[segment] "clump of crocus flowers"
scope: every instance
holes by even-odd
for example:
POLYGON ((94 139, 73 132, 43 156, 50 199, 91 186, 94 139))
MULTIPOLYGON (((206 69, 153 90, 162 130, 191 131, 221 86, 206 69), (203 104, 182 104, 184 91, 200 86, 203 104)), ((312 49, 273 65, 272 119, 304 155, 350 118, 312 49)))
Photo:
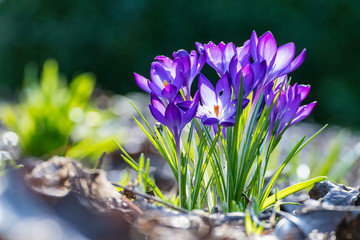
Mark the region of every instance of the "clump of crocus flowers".
MULTIPOLYGON (((224 212, 246 209, 249 204, 259 213, 292 191, 280 192, 277 200, 268 196, 280 172, 289 160, 309 142, 302 138, 268 184, 264 186, 266 168, 271 154, 287 128, 307 117, 315 106, 316 102, 301 106, 310 89, 309 85, 290 84, 287 75, 299 67, 304 61, 306 49, 296 56, 294 43, 289 43, 278 47, 271 32, 267 32, 259 38, 254 30, 249 40, 239 47, 232 43, 221 42, 217 44, 210 42, 206 44, 196 43, 197 52, 181 50, 174 52, 172 57, 157 56, 150 69, 150 79, 135 73, 135 81, 140 88, 151 94, 150 110, 155 119, 164 126, 164 130, 152 130, 148 125, 148 131, 138 122, 148 137, 163 156, 170 166, 179 184, 179 192, 178 205, 187 209, 202 208, 205 204, 210 209, 216 206, 218 198, 224 212), (219 76, 214 86, 201 72, 205 63, 215 70, 219 76), (195 77, 199 79, 196 92, 193 85, 195 77)), ((324 178, 316 178, 300 184, 304 188, 324 178)), ((299 191, 299 184, 293 188, 299 191)))

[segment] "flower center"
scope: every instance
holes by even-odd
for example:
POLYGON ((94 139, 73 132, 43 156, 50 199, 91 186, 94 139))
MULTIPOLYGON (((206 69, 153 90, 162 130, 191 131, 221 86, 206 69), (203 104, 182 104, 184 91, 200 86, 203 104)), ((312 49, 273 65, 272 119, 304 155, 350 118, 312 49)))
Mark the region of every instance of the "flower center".
POLYGON ((279 103, 280 102, 276 102, 276 109, 278 107, 279 103))
POLYGON ((214 105, 214 111, 217 118, 219 114, 219 106, 218 105, 214 105))
POLYGON ((164 80, 163 86, 165 87, 169 84, 167 80, 164 80))

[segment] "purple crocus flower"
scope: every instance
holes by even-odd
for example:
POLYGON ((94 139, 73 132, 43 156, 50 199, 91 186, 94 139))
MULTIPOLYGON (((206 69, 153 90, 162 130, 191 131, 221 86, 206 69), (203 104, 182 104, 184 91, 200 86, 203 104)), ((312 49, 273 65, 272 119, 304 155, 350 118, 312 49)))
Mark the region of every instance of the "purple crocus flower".
POLYGON ((184 81, 182 87, 186 99, 190 101, 191 95, 191 86, 194 79, 199 73, 203 67, 205 63, 206 59, 206 55, 200 52, 199 57, 196 51, 192 50, 189 55, 188 51, 183 50, 179 50, 179 51, 173 53, 173 57, 181 59, 182 62, 184 67, 183 74, 184 72, 184 81))
MULTIPOLYGON (((199 77, 199 89, 202 102, 202 105, 199 106, 197 117, 199 117, 205 125, 213 125, 218 123, 222 126, 226 127, 231 126, 235 124, 235 120, 236 108, 237 99, 231 100, 231 86, 230 86, 228 74, 226 74, 217 82, 215 90, 210 82, 204 75, 200 74, 199 77)), ((245 98, 243 101, 243 107, 245 107, 249 101, 245 98)))
POLYGON ((294 84, 294 86, 288 86, 286 90, 286 80, 284 78, 285 84, 281 85, 277 84, 274 88, 274 82, 272 82, 266 87, 265 94, 265 102, 268 108, 270 107, 274 100, 276 95, 279 93, 279 95, 274 104, 269 116, 270 125, 269 126, 269 136, 271 135, 276 124, 279 120, 279 125, 277 131, 276 138, 284 128, 289 124, 289 126, 293 125, 301 121, 307 117, 311 112, 316 104, 316 102, 313 102, 307 105, 300 106, 301 101, 305 99, 310 89, 310 85, 300 85, 294 84), (280 89, 282 85, 284 87, 280 89))
POLYGON ((248 64, 243 67, 242 67, 240 71, 236 73, 232 72, 232 75, 235 75, 235 77, 231 77, 231 81, 234 91, 236 97, 238 96, 238 92, 240 88, 241 80, 241 76, 243 79, 243 97, 246 98, 258 85, 261 82, 265 75, 266 69, 266 65, 264 61, 260 63, 258 63, 248 64))
POLYGON ((266 87, 270 82, 280 76, 285 75, 293 71, 299 67, 303 62, 305 57, 306 49, 303 49, 301 53, 294 59, 295 55, 295 47, 294 43, 288 43, 283 45, 278 48, 275 40, 271 32, 267 32, 259 38, 257 36, 255 31, 253 31, 250 41, 250 51, 252 58, 254 62, 259 62, 266 61, 267 68, 266 71, 266 75, 261 87, 266 87))
POLYGON ((231 60, 237 53, 237 49, 233 43, 231 42, 226 44, 223 42, 221 42, 217 45, 210 41, 208 44, 202 44, 197 42, 196 44, 197 50, 198 48, 199 53, 205 53, 206 55, 206 61, 210 66, 216 70, 220 77, 222 77, 228 70, 229 72, 229 65, 231 60))
POLYGON ((164 104, 153 92, 151 95, 151 101, 150 110, 155 119, 165 126, 169 128, 173 135, 176 143, 178 145, 180 140, 180 136, 183 129, 195 116, 198 108, 199 102, 199 92, 197 91, 192 101, 187 103, 189 103, 186 111, 178 106, 179 105, 171 101, 166 107, 164 104))
POLYGON ((168 101, 170 101, 174 99, 179 91, 184 81, 184 67, 182 62, 180 58, 176 58, 170 62, 164 60, 163 62, 153 62, 150 71, 151 81, 140 75, 136 73, 134 73, 136 83, 139 87, 145 91, 150 93, 154 93, 155 95, 168 101))

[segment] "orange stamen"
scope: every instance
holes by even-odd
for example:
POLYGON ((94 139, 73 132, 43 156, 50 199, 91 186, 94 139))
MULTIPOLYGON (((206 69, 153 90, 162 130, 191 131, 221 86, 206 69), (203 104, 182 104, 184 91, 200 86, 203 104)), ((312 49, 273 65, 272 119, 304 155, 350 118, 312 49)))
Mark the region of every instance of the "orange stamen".
POLYGON ((218 105, 214 105, 214 111, 216 115, 217 118, 219 114, 219 106, 218 105))
POLYGON ((278 107, 279 103, 280 102, 276 102, 276 107, 278 107))
POLYGON ((166 87, 168 84, 167 80, 164 80, 164 82, 163 86, 166 87))

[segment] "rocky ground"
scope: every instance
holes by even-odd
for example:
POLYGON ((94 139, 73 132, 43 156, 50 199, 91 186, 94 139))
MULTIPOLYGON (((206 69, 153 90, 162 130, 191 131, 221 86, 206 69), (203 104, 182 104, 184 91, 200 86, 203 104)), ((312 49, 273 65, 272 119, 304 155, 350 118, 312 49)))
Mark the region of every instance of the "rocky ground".
MULTIPOLYGON (((152 196, 138 193, 133 185, 129 185, 122 191, 118 191, 111 175, 119 175, 124 165, 112 164, 108 171, 101 170, 102 159, 96 169, 86 168, 76 160, 56 156, 46 161, 40 161, 36 159, 18 160, 25 166, 15 170, 2 171, 0 186, 0 240, 26 240, 96 239, 102 240, 129 239, 170 239, 174 240, 195 239, 360 239, 360 189, 327 181, 316 184, 309 193, 295 195, 287 200, 301 203, 298 207, 291 206, 283 207, 277 211, 269 211, 257 217, 253 215, 251 221, 263 225, 264 229, 261 235, 247 235, 244 213, 234 213, 224 214, 220 212, 211 214, 200 210, 189 212, 158 202, 152 196)), ((4 135, 9 132, 4 131, 0 134, 1 166, 9 165, 11 159, 21 159, 17 145, 4 135)), ((156 166, 153 172, 162 190, 174 191, 174 182, 170 176, 166 174, 166 168, 161 161, 151 161, 152 166, 156 166)), ((346 150, 340 154, 352 153, 355 162, 358 158, 357 147, 360 138, 354 136, 343 141, 346 150)), ((326 147, 326 140, 334 138, 335 129, 327 132, 314 142, 319 146, 326 147)), ((346 177, 353 187, 358 184, 357 163, 349 170, 350 174, 346 177)), ((291 133, 286 136, 285 142, 289 142, 301 129, 293 127, 291 133)), ((317 130, 317 126, 309 125, 306 129, 310 134, 317 130)), ((145 144, 141 149, 153 153, 145 144)), ((303 158, 309 158, 309 151, 305 152, 303 158)))

